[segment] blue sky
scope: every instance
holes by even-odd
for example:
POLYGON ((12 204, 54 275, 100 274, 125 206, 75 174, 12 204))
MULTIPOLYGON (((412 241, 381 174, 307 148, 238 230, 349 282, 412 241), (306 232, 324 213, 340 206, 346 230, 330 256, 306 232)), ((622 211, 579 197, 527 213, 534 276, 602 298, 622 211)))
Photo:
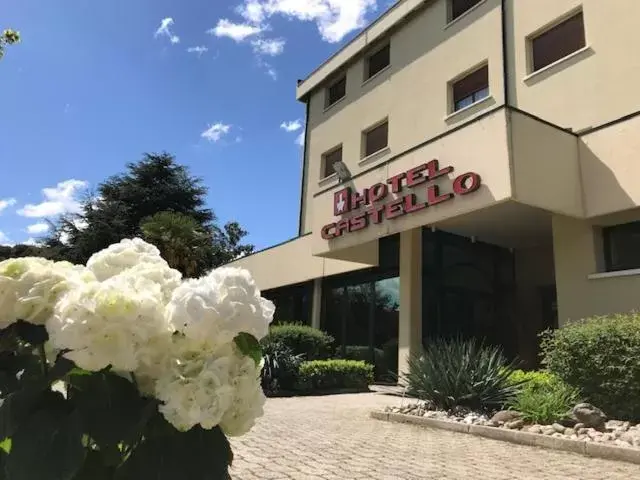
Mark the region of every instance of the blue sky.
POLYGON ((305 76, 387 7, 389 0, 103 0, 3 0, 0 29, 11 28, 21 31, 22 43, 8 48, 0 64, 2 114, 0 120, 0 244, 30 242, 44 234, 45 220, 78 208, 77 199, 110 175, 123 171, 126 163, 139 160, 144 152, 171 152, 209 187, 208 201, 221 221, 236 220, 249 232, 248 240, 261 249, 297 235, 302 148, 298 145, 304 128, 304 106, 295 99, 296 80, 305 76), (246 195, 242 202, 232 201, 241 177, 246 195), (268 207, 276 216, 267 219, 268 207))

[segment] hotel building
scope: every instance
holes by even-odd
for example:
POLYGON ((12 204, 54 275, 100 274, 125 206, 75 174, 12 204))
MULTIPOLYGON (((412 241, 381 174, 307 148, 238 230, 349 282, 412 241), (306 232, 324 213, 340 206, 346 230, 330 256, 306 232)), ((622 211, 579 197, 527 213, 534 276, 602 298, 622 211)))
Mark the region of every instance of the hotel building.
POLYGON ((251 271, 263 293, 277 304, 276 319, 306 322, 332 333, 343 352, 350 346, 360 346, 384 360, 387 369, 403 372, 408 353, 417 352, 425 339, 441 336, 481 337, 534 366, 538 357, 538 332, 587 316, 634 310, 640 303, 640 54, 640 2, 633 0, 401 0, 297 85, 297 98, 307 106, 298 237, 234 262, 251 271))

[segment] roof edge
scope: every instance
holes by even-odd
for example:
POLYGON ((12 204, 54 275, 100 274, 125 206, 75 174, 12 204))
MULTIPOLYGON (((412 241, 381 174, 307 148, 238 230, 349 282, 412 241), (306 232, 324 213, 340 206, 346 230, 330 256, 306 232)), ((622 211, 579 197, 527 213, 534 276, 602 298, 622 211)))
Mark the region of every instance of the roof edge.
POLYGON ((356 56, 366 49, 368 45, 376 41, 417 9, 433 0, 399 0, 364 29, 353 39, 322 63, 305 78, 298 81, 296 92, 296 99, 303 102, 307 96, 332 73, 342 67, 356 56))

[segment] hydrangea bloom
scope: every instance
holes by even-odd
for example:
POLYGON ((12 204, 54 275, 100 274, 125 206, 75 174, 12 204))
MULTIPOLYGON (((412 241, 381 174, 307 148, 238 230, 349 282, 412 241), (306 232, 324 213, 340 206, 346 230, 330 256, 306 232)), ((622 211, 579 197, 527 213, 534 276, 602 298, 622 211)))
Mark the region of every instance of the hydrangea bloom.
POLYGON ((165 302, 169 300, 173 291, 180 285, 182 275, 178 270, 172 269, 162 257, 157 247, 138 238, 124 240, 92 255, 87 263, 87 268, 93 272, 99 281, 104 281, 116 275, 126 272, 136 276, 146 278, 161 286, 165 302))
POLYGON ((227 267, 216 269, 203 278, 187 280, 175 290, 167 309, 168 320, 176 330, 184 333, 186 337, 195 340, 205 340, 215 346, 230 343, 241 332, 249 333, 258 339, 263 338, 268 332, 268 328, 273 318, 275 308, 272 302, 262 297, 248 271, 238 268, 227 267))
POLYGON ((197 425, 208 430, 219 425, 227 435, 241 435, 247 432, 262 413, 265 400, 259 378, 261 366, 240 351, 233 341, 242 331, 260 339, 266 335, 275 309, 273 303, 262 297, 248 271, 237 268, 220 268, 199 279, 182 281, 180 273, 169 266, 156 247, 138 239, 127 239, 95 254, 88 262, 87 267, 37 258, 19 258, 0 262, 0 330, 20 319, 46 326, 50 339, 45 345, 46 358, 52 363, 61 350, 81 368, 95 372, 111 365, 113 372, 126 378, 136 378, 139 391, 145 396, 153 396, 162 402, 158 409, 175 428, 184 432, 197 425))
POLYGON ((234 389, 234 397, 230 407, 225 413, 220 423, 220 426, 225 434, 232 436, 240 436, 246 433, 254 426, 256 419, 262 416, 264 412, 263 409, 266 399, 260 384, 260 375, 261 365, 257 365, 253 360, 247 357, 236 357, 236 364, 233 372, 231 381, 234 389))
POLYGON ((164 318, 163 311, 162 292, 160 286, 145 278, 129 275, 125 273, 111 278, 103 282, 87 283, 71 291, 57 304, 52 317, 46 325, 52 345, 59 350, 68 349, 72 351, 65 355, 83 369, 94 371, 99 370, 111 365, 115 370, 134 371, 138 366, 140 353, 154 337, 170 334, 170 329, 164 318))
POLYGON ((96 276, 99 281, 104 281, 127 270, 140 264, 154 264, 162 266, 167 266, 167 262, 161 257, 160 252, 157 247, 144 241, 138 237, 131 239, 125 239, 118 243, 111 245, 107 248, 92 255, 87 262, 87 266, 96 276))
POLYGON ((6 260, 0 263, 0 328, 5 328, 19 319, 27 321, 34 324, 43 325, 52 314, 55 305, 59 298, 74 287, 95 280, 94 275, 83 267, 79 267, 67 262, 55 262, 41 258, 33 257, 25 257, 6 260))
POLYGON ((164 403, 158 409, 177 430, 186 431, 197 425, 209 430, 219 424, 225 413, 229 410, 235 397, 235 392, 231 382, 231 371, 236 359, 232 345, 226 345, 215 351, 202 350, 187 339, 177 342, 174 353, 156 383, 156 397, 164 403))

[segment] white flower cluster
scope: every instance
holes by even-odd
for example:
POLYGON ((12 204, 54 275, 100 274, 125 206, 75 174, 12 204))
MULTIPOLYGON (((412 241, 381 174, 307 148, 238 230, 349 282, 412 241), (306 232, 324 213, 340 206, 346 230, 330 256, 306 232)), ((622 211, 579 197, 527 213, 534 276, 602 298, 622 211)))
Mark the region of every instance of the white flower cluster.
POLYGON ((169 266, 156 247, 136 238, 123 240, 92 256, 85 267, 33 257, 11 259, 0 262, 0 328, 6 328, 19 319, 38 325, 45 325, 49 336, 48 353, 62 351, 81 368, 97 372, 109 366, 115 371, 136 380, 142 394, 156 397, 161 403, 160 410, 167 420, 179 430, 185 431, 197 425, 208 430, 219 425, 227 435, 241 435, 247 432, 261 414, 265 399, 259 381, 260 366, 239 350, 233 340, 241 333, 249 333, 259 340, 266 335, 274 312, 274 304, 262 297, 248 271, 224 266, 199 279, 182 280, 180 273, 169 266))

